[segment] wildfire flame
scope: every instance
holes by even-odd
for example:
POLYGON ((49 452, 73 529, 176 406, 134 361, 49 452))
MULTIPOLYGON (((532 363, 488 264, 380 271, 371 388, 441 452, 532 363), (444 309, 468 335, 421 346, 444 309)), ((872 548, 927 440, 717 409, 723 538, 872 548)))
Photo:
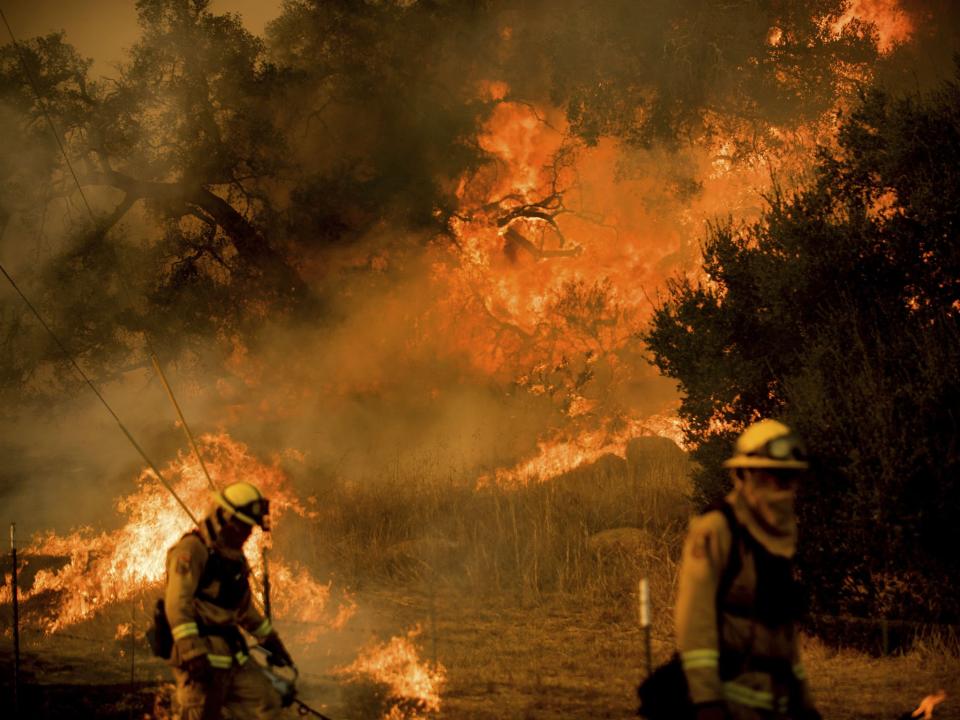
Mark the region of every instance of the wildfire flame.
POLYGON ((480 486, 489 484, 492 480, 503 486, 513 486, 525 484, 532 481, 546 481, 611 453, 625 459, 627 445, 632 438, 655 435, 668 438, 681 445, 682 437, 677 417, 663 415, 651 417, 645 420, 625 420, 615 427, 606 427, 596 430, 588 430, 572 437, 557 437, 537 442, 538 454, 510 468, 497 469, 492 476, 484 474, 479 481, 480 486))
MULTIPOLYGON (((25 618, 34 620, 49 634, 90 618, 110 604, 125 601, 162 582, 165 574, 165 551, 193 526, 172 495, 147 470, 139 475, 137 491, 116 501, 115 508, 128 521, 116 531, 96 533, 87 527, 62 537, 51 532, 36 539, 23 555, 28 563, 32 554, 68 558, 67 564, 57 570, 38 570, 31 587, 20 594, 23 603, 46 592, 54 595, 53 604, 44 610, 41 617, 25 618)), ((277 461, 267 465, 256 459, 246 446, 223 433, 201 437, 200 447, 212 477, 219 487, 241 479, 253 482, 270 498, 274 521, 286 511, 309 517, 313 513, 294 496, 277 461)), ((272 599, 277 610, 298 621, 323 622, 330 627, 342 627, 356 607, 351 598, 345 596, 331 619, 326 616, 332 585, 317 583, 303 567, 278 561, 271 566, 277 594, 272 599)), ((211 504, 208 485, 201 468, 190 455, 182 453, 161 472, 189 508, 208 508, 211 504)), ((257 528, 244 549, 252 567, 259 567, 259 554, 270 539, 257 528)), ((10 587, 0 588, 0 602, 10 602, 10 587)))
POLYGON ((840 35, 845 27, 855 19, 870 23, 876 27, 878 36, 878 50, 882 53, 887 53, 897 46, 909 40, 914 31, 914 23, 909 14, 901 7, 898 0, 853 0, 845 12, 832 26, 833 34, 840 35))
POLYGON ((384 720, 419 720, 440 710, 442 688, 446 680, 446 669, 439 663, 432 667, 421 659, 413 641, 422 630, 417 626, 407 632, 406 636, 395 636, 385 643, 374 643, 361 650, 356 660, 349 665, 338 670, 337 674, 348 680, 369 680, 386 686, 391 706, 384 716, 384 720))
POLYGON ((922 718, 922 720, 932 720, 934 713, 934 708, 939 704, 946 700, 947 696, 945 691, 942 689, 935 694, 926 696, 920 703, 918 707, 912 712, 911 716, 915 718, 922 718))

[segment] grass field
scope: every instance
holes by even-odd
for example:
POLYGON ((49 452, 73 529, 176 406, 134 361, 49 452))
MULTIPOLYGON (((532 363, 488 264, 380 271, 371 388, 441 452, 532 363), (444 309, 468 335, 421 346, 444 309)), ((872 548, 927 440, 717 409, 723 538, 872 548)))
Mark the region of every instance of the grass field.
MULTIPOLYGON (((294 523, 278 532, 278 554, 299 559, 319 578, 330 576, 351 589, 360 612, 343 630, 325 632, 305 643, 301 625, 276 621, 302 669, 301 696, 334 718, 377 718, 387 707, 380 687, 346 680, 336 674, 365 644, 421 627, 415 641, 422 657, 447 669, 439 718, 630 718, 635 714, 635 687, 645 671, 643 645, 637 621, 636 584, 641 575, 650 578, 653 604, 653 651, 655 664, 672 653, 672 611, 679 547, 689 512, 688 460, 676 447, 653 439, 633 442, 625 460, 611 456, 554 480, 511 488, 393 476, 362 484, 329 479, 319 484, 318 519, 294 523)), ((130 640, 114 640, 115 626, 131 618, 129 604, 51 638, 25 633, 24 698, 31 718, 154 718, 153 697, 163 694, 168 670, 139 643, 131 677, 130 640)), ((805 640, 807 668, 826 720, 895 719, 914 707, 923 696, 945 688, 950 698, 937 709, 936 719, 960 718, 960 665, 956 645, 929 638, 905 654, 878 658, 858 651, 833 649, 814 639, 805 640)), ((10 634, 0 644, 3 707, 10 708, 10 634)), ((147 614, 138 609, 137 624, 146 627, 147 614)))

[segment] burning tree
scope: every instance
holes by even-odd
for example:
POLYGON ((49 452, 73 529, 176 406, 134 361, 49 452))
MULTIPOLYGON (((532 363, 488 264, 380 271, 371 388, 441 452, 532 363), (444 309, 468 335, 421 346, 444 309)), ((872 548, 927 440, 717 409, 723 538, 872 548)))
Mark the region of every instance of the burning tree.
MULTIPOLYGON (((720 211, 755 218, 757 189, 769 187, 770 173, 803 171, 812 140, 829 138, 855 84, 894 75, 910 51, 909 38, 938 39, 951 25, 949 15, 895 12, 896 4, 819 0, 799 3, 555 2, 434 3, 291 0, 260 40, 245 30, 236 16, 215 14, 206 0, 141 0, 137 5, 143 34, 113 79, 93 79, 89 64, 59 35, 29 40, 20 48, 41 97, 38 101, 12 46, 0 52, 0 124, 21 142, 0 158, 0 225, 24 283, 82 365, 141 408, 142 335, 148 334, 202 401, 207 426, 239 426, 274 443, 289 434, 342 475, 374 477, 404 450, 427 454, 456 432, 474 442, 457 460, 476 478, 544 479, 609 452, 621 454, 636 433, 673 434, 673 416, 656 416, 677 401, 647 366, 641 332, 665 277, 677 269, 693 276, 700 222, 720 211), (83 193, 45 123, 49 113, 83 193)), ((652 342, 677 341, 691 367, 661 366, 690 383, 684 413, 696 441, 712 427, 716 406, 738 423, 749 409, 776 407, 790 389, 772 382, 784 367, 761 368, 723 344, 666 339, 663 314, 652 342), (739 378, 737 385, 716 380, 721 371, 739 378)), ((5 419, 61 391, 59 358, 4 295, 0 329, 10 349, 0 363, 5 419)), ((727 272, 730 262, 755 258, 751 243, 720 227, 708 252, 707 273, 727 272)), ((800 289, 832 276, 815 265, 779 267, 776 252, 760 255, 800 289)), ((682 311, 733 311, 738 293, 704 293, 682 311)), ((897 209, 904 196, 890 193, 861 203, 880 217, 897 209)), ((772 218, 792 217, 792 201, 779 200, 772 218)), ((797 236, 790 251, 807 259, 810 251, 797 236)), ((915 292, 916 318, 925 311, 926 296, 915 292)), ((807 325, 818 319, 810 306, 798 312, 807 325)), ((910 255, 921 274, 933 264, 910 255)), ((822 334, 823 373, 830 336, 822 334)), ((931 368, 946 362, 931 351, 931 368)))

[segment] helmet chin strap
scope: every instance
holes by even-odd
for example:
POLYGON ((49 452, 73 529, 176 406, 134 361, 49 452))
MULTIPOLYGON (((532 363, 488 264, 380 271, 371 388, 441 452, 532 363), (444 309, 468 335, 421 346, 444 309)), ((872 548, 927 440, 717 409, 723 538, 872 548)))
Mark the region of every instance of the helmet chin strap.
POLYGON ((215 542, 234 549, 241 549, 252 532, 252 526, 230 515, 228 510, 218 506, 215 513, 216 517, 215 526, 216 535, 211 539, 215 542))

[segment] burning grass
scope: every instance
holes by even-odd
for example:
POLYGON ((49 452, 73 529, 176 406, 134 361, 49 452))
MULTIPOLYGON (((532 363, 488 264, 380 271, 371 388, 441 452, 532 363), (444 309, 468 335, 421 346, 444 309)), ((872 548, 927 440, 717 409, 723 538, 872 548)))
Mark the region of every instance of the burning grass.
POLYGON ((386 720, 421 720, 439 711, 441 706, 441 693, 446 680, 446 669, 442 664, 434 663, 432 667, 422 662, 414 641, 421 632, 419 625, 403 636, 396 636, 383 643, 376 642, 362 649, 357 659, 345 667, 337 669, 336 673, 348 686, 345 690, 350 715, 360 717, 382 717, 386 720))
MULTIPOLYGON (((275 553, 289 562, 274 565, 273 584, 290 592, 288 604, 275 604, 279 626, 304 670, 303 698, 334 717, 459 718, 628 716, 634 709, 634 686, 643 674, 641 636, 636 624, 636 578, 644 574, 652 580, 655 661, 664 661, 672 650, 672 612, 678 547, 690 506, 687 456, 666 440, 634 438, 623 448, 623 458, 613 454, 544 482, 477 486, 474 477, 436 479, 435 473, 394 473, 361 483, 320 473, 315 467, 274 468, 290 475, 283 487, 296 487, 299 473, 311 475, 320 498, 284 515, 277 527, 275 553), (351 588, 338 611, 330 596, 339 585, 351 588), (335 575, 338 583, 314 579, 335 575), (322 625, 304 621, 320 615, 322 625)), ((130 698, 148 698, 145 676, 161 699, 167 670, 130 636, 142 633, 156 586, 149 583, 127 602, 107 601, 69 628, 38 634, 63 603, 48 591, 45 610, 26 617, 35 627, 24 634, 36 688, 55 688, 50 697, 69 698, 66 682, 76 683, 74 693, 102 685, 101 708, 117 707, 116 717, 127 716, 130 698), (138 685, 124 683, 135 648, 138 685)), ((880 658, 807 641, 807 665, 825 717, 837 720, 893 718, 916 707, 922 697, 943 687, 949 698, 935 709, 936 720, 955 718, 957 650, 931 636, 904 655, 880 658)), ((52 699, 38 717, 57 717, 52 699)), ((88 562, 88 571, 105 566, 100 555, 88 562)), ((50 578, 59 576, 52 559, 44 569, 50 578)), ((42 573, 23 573, 28 587, 42 573)), ((146 703, 142 712, 162 717, 146 703)))
POLYGON ((671 586, 676 550, 690 510, 687 457, 670 440, 646 437, 628 442, 623 458, 611 454, 545 482, 503 486, 484 482, 479 488, 473 478, 438 480, 419 475, 387 476, 364 484, 329 478, 317 523, 310 530, 315 564, 332 567, 352 584, 371 580, 438 583, 481 596, 510 595, 526 603, 553 593, 612 595, 632 587, 637 572, 664 573, 663 584, 671 586), (599 532, 625 527, 645 533, 650 545, 635 553, 605 547, 600 553, 589 541, 599 532))
MULTIPOLYGON (((67 558, 63 566, 39 569, 21 595, 28 612, 24 620, 37 625, 50 634, 92 617, 108 605, 129 600, 163 580, 166 549, 194 526, 173 497, 145 470, 137 480, 137 490, 115 502, 116 512, 127 520, 117 531, 96 533, 92 528, 82 528, 64 537, 51 533, 35 539, 22 555, 25 564, 53 557, 67 558)), ((220 487, 240 479, 251 480, 270 497, 275 517, 291 512, 309 520, 313 513, 298 501, 277 461, 263 464, 242 444, 223 434, 203 437, 202 447, 213 480, 220 487)), ((279 563, 275 571, 285 581, 275 600, 278 608, 297 619, 319 621, 329 610, 330 585, 318 583, 298 563, 279 563)), ((181 499, 199 516, 211 505, 207 481, 194 458, 181 454, 162 471, 181 499)), ((259 555, 270 540, 257 529, 245 548, 251 567, 260 568, 259 555)), ((343 622, 351 602, 345 596, 331 623, 343 622)), ((0 603, 10 601, 10 589, 6 586, 0 589, 0 603)))
MULTIPOLYGON (((286 621, 294 649, 311 658, 312 645, 339 645, 338 634, 348 632, 360 605, 359 590, 371 582, 489 598, 493 603, 509 598, 523 606, 542 604, 556 593, 628 604, 635 574, 673 568, 670 550, 684 514, 686 456, 669 441, 650 437, 624 442, 623 458, 613 454, 547 482, 505 486, 453 478, 444 483, 419 476, 391 476, 360 484, 343 478, 327 478, 322 502, 301 503, 292 490, 294 482, 277 462, 263 463, 226 435, 204 438, 204 450, 215 481, 251 478, 279 501, 275 558, 272 564, 273 604, 281 629, 286 621), (650 546, 638 553, 621 547, 599 548, 590 544, 592 534, 623 527, 647 533, 650 546), (357 590, 334 597, 333 584, 314 579, 332 573, 357 590)), ((45 535, 22 554, 29 571, 22 574, 25 648, 51 653, 76 633, 82 652, 117 657, 121 668, 143 630, 163 572, 164 549, 189 527, 189 520, 155 482, 142 475, 136 492, 116 504, 128 523, 111 534, 82 530, 65 537, 45 535), (139 610, 131 620, 129 603, 139 610)), ((365 716, 421 718, 438 713, 447 670, 439 661, 422 662, 411 631, 371 646, 354 645, 353 660, 336 664, 347 704, 366 703, 365 716)), ((180 456, 165 469, 180 495, 194 507, 206 505, 206 481, 188 458, 180 456)), ((264 540, 257 537, 250 563, 259 568, 257 550, 264 540)), ((672 579, 665 575, 661 587, 670 587, 672 579)))

